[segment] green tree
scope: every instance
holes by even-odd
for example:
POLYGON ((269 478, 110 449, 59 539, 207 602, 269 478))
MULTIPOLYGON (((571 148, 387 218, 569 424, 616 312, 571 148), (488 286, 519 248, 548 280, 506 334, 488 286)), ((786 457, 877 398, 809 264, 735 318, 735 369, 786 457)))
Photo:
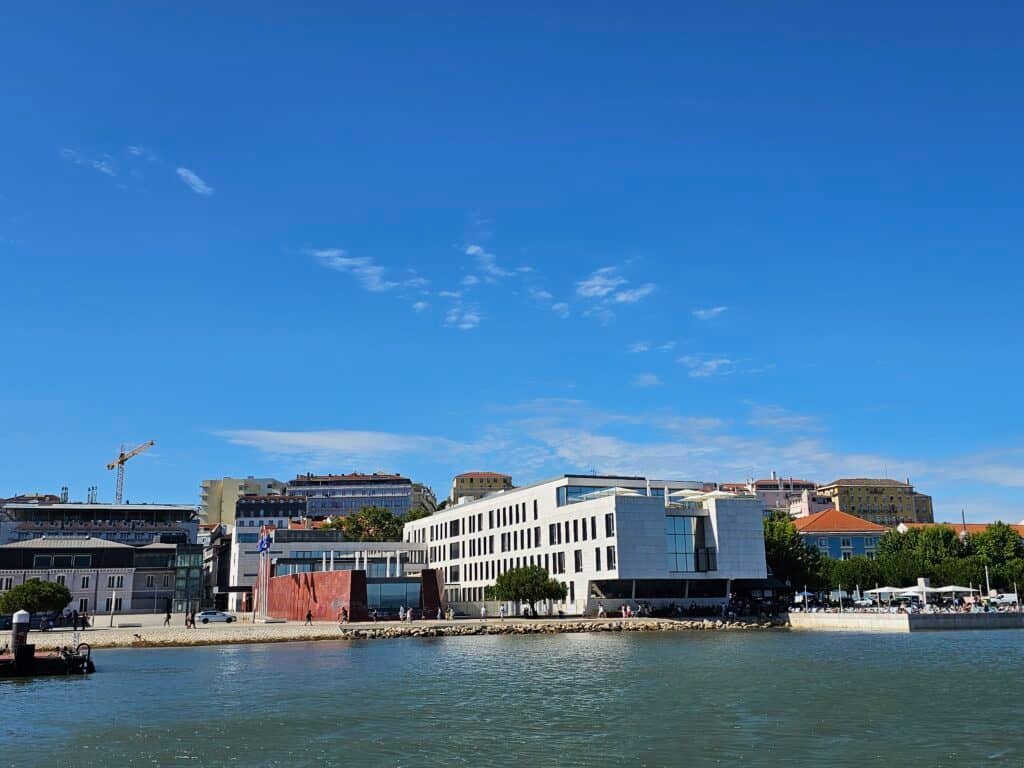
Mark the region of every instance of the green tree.
POLYGON ((863 556, 857 556, 846 560, 830 560, 827 566, 828 584, 832 589, 842 587, 844 591, 851 592, 859 585, 862 590, 875 587, 880 580, 881 568, 876 561, 863 556))
POLYGON ((498 576, 494 585, 487 590, 489 599, 512 602, 518 616, 519 606, 525 602, 533 609, 536 602, 543 600, 564 600, 567 590, 564 584, 550 577, 545 569, 539 566, 527 566, 508 570, 498 576))
POLYGON ((1024 546, 1019 535, 1014 529, 1002 522, 996 522, 981 532, 968 537, 969 545, 975 554, 981 557, 985 563, 991 566, 999 566, 1009 561, 1024 558, 1024 546))
POLYGON ((806 585, 812 588, 821 587, 823 580, 823 558, 817 550, 808 546, 785 513, 775 513, 764 519, 764 537, 766 558, 768 566, 774 576, 796 588, 802 589, 806 585))
POLYGON ((0 598, 0 613, 7 614, 12 614, 20 610, 36 613, 47 611, 61 611, 71 602, 72 596, 68 588, 64 585, 37 579, 30 579, 22 584, 18 585, 7 591, 0 598))
POLYGON ((421 506, 408 510, 408 512, 401 518, 403 524, 431 516, 430 512, 421 506))
POLYGON ((341 529, 347 541, 401 541, 403 531, 403 523, 401 519, 386 509, 375 507, 366 507, 350 515, 334 519, 327 527, 341 529))

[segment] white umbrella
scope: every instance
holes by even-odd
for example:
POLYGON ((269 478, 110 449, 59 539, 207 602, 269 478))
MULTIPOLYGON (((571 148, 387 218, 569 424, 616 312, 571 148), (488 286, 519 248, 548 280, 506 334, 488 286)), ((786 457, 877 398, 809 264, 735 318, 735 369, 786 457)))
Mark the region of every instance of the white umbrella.
POLYGON ((966 588, 954 585, 936 588, 935 592, 947 594, 966 593, 973 593, 979 591, 971 588, 966 588))
POLYGON ((905 588, 885 587, 880 587, 873 589, 865 590, 863 594, 876 594, 880 595, 885 594, 896 594, 902 591, 905 588))

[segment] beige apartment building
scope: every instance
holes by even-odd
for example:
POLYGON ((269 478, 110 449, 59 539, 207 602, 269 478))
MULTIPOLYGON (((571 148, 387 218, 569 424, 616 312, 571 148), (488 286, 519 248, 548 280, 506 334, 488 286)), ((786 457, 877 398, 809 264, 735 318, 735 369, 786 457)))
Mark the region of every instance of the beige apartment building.
POLYGON ((491 493, 513 489, 511 476, 499 473, 475 471, 464 473, 454 477, 449 501, 453 504, 458 503, 460 498, 479 499, 491 493))
POLYGON ((814 495, 827 499, 831 506, 838 510, 875 523, 891 527, 903 523, 930 523, 934 521, 931 496, 917 492, 908 480, 904 482, 888 479, 856 478, 843 478, 818 487, 814 495))
POLYGON ((251 476, 244 478, 225 478, 214 480, 205 480, 201 482, 200 518, 205 525, 227 524, 234 525, 236 503, 240 497, 248 495, 263 496, 284 494, 287 484, 272 478, 256 478, 251 476))

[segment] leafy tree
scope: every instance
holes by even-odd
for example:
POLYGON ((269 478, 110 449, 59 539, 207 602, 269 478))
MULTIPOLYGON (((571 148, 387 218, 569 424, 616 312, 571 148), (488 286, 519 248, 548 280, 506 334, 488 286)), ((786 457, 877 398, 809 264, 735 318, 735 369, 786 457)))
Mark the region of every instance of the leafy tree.
POLYGON ((828 562, 827 571, 828 585, 833 588, 842 588, 849 592, 859 585, 863 589, 872 588, 880 581, 881 569, 876 561, 863 556, 857 556, 846 560, 832 560, 828 562))
POLYGON ((934 565, 932 571, 929 575, 935 585, 951 585, 966 586, 983 584, 985 576, 983 559, 976 555, 969 555, 964 557, 950 558, 934 565))
POLYGON ((38 579, 30 579, 23 583, 14 587, 0 596, 0 613, 7 614, 12 614, 20 610, 25 610, 32 614, 46 611, 61 611, 71 602, 72 596, 70 590, 63 585, 38 579))
POLYGON ((432 514, 423 507, 421 506, 409 510, 401 519, 403 523, 407 523, 427 517, 428 517, 432 514))
POLYGON ((499 575, 494 585, 487 590, 487 598, 496 600, 513 602, 517 614, 521 603, 525 602, 533 608, 535 603, 542 600, 564 600, 567 590, 564 584, 550 577, 547 571, 539 566, 526 566, 509 570, 499 575))
POLYGON ((795 587, 802 589, 805 584, 813 588, 821 587, 823 579, 823 558, 816 549, 808 546, 785 513, 777 512, 764 519, 764 539, 767 564, 773 575, 795 587))
POLYGON ((1018 533, 1011 527, 1001 522, 996 522, 981 532, 968 537, 969 545, 974 552, 983 559, 985 563, 991 566, 999 566, 1009 561, 1024 558, 1024 546, 1018 533))
POLYGON ((355 513, 335 519, 328 527, 340 529, 348 541, 400 541, 403 533, 403 524, 401 519, 388 510, 376 507, 366 507, 355 513))

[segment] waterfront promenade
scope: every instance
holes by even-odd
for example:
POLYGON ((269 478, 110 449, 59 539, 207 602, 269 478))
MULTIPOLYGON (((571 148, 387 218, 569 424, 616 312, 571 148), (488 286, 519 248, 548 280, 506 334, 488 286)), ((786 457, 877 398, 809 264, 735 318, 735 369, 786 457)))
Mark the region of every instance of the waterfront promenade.
MULTIPOLYGON (((178 615, 170 627, 163 627, 163 616, 116 616, 113 628, 106 627, 102 616, 97 619, 99 627, 78 633, 80 642, 89 643, 92 648, 165 647, 350 639, 391 639, 403 637, 440 637, 511 634, 515 635, 602 632, 657 632, 754 630, 778 628, 770 622, 694 618, 681 620, 644 618, 614 619, 567 618, 509 619, 438 621, 431 620, 408 622, 389 621, 352 623, 340 627, 334 622, 318 622, 308 626, 301 622, 210 624, 187 630, 178 615), (144 626, 117 626, 140 623, 144 626)), ((41 651, 72 644, 73 632, 65 629, 46 632, 31 632, 29 640, 41 651)))

